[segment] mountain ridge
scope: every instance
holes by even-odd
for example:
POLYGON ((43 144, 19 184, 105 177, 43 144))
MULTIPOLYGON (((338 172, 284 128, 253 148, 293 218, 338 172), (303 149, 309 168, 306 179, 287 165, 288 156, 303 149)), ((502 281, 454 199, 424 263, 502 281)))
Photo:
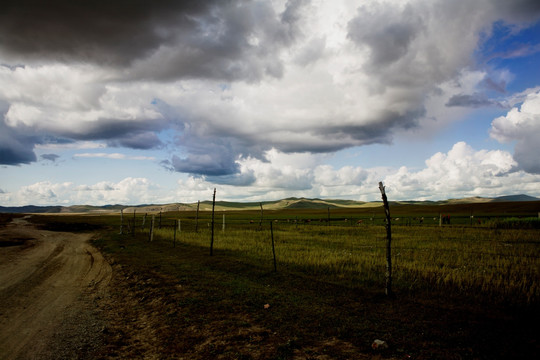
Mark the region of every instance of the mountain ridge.
MULTIPOLYGON (((368 202, 352 200, 289 197, 281 200, 256 202, 242 202, 216 201, 216 211, 235 210, 259 210, 262 203, 264 210, 295 209, 326 209, 368 207, 377 207, 382 205, 382 201, 374 201, 368 202)), ((187 211, 193 211, 197 209, 197 203, 174 203, 170 204, 157 204, 125 205, 119 204, 98 206, 90 205, 54 206, 42 206, 30 205, 14 207, 6 207, 0 206, 0 213, 62 213, 66 214, 73 213, 102 213, 117 212, 123 209, 127 212, 135 210, 150 212, 187 211)), ((403 201, 390 201, 390 203, 408 205, 439 205, 496 202, 517 202, 540 201, 538 198, 523 194, 492 197, 474 197, 433 201, 417 201, 413 200, 403 201)), ((206 200, 199 203, 200 211, 209 211, 212 207, 212 201, 206 200)))

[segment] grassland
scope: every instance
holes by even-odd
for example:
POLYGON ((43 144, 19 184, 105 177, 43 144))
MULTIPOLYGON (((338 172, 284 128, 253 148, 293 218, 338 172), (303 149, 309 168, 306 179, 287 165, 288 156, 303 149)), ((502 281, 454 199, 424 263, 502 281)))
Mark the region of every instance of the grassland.
MULTIPOLYGON (((394 285, 399 292, 439 291, 448 296, 462 296, 490 302, 517 304, 527 304, 540 302, 540 232, 536 229, 499 229, 500 220, 487 221, 482 225, 471 226, 457 225, 438 226, 439 219, 435 217, 423 221, 422 225, 407 225, 414 221, 400 218, 405 225, 393 227, 393 253, 394 285), (428 221, 437 225, 427 225, 428 221)), ((218 254, 225 254, 261 271, 273 269, 273 254, 271 244, 270 221, 272 221, 276 257, 279 271, 300 276, 313 276, 320 280, 354 289, 375 288, 384 284, 386 241, 386 234, 382 219, 374 217, 359 221, 346 219, 328 222, 326 218, 305 217, 274 213, 272 219, 252 220, 241 218, 242 213, 226 214, 224 231, 221 216, 216 216, 214 250, 218 254)), ((174 229, 173 220, 182 214, 168 214, 163 216, 161 230, 156 219, 154 242, 172 244, 175 237, 178 245, 209 249, 211 233, 209 229, 210 219, 202 216, 196 233, 194 221, 191 217, 180 219, 180 231, 174 229)), ((136 234, 144 238, 149 231, 138 228, 136 234)), ((531 223, 527 217, 523 223, 531 223)))
MULTIPOLYGON (((395 300, 384 297, 385 249, 385 231, 380 208, 342 209, 296 209, 265 211, 261 222, 260 211, 229 211, 216 214, 213 256, 209 255, 211 218, 208 212, 201 212, 197 221, 194 211, 155 213, 155 230, 152 243, 149 236, 150 215, 143 221, 144 214, 135 214, 135 229, 132 216, 124 215, 123 235, 119 235, 120 217, 116 215, 89 216, 35 217, 34 221, 56 229, 64 227, 73 231, 96 231, 100 233, 95 242, 122 270, 127 279, 138 279, 129 287, 144 299, 159 297, 165 309, 158 326, 166 327, 161 337, 163 357, 186 354, 191 358, 244 358, 284 359, 296 357, 363 358, 352 354, 374 354, 370 346, 375 337, 386 340, 391 347, 382 353, 383 357, 424 359, 489 358, 530 358, 540 351, 536 327, 540 306, 540 229, 519 227, 538 212, 534 204, 525 205, 517 203, 513 207, 494 204, 431 206, 394 205, 391 209, 393 217, 393 259, 395 300), (451 214, 451 223, 439 227, 439 214, 451 214), (496 223, 511 216, 516 220, 506 228, 497 227, 496 223), (259 329, 256 335, 238 336, 239 329, 259 329), (272 233, 275 245, 277 272, 273 268, 272 233), (151 278, 154 282, 151 288, 142 286, 151 278), (263 349, 255 354, 251 344, 263 349), (223 333, 237 335, 223 338, 223 333), (174 225, 180 219, 180 230, 174 225)), ((152 307, 155 301, 140 300, 147 307, 152 307)))

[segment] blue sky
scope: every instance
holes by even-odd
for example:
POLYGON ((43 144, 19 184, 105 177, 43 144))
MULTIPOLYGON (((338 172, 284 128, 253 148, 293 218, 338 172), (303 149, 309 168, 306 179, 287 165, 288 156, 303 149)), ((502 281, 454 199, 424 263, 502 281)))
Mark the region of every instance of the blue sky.
POLYGON ((285 0, 265 1, 205 1, 187 5, 182 2, 95 2, 88 6, 60 0, 46 4, 30 1, 6 2, 0 17, 0 206, 188 202, 210 199, 215 187, 221 200, 258 201, 296 196, 369 200, 379 200, 378 181, 384 181, 391 200, 431 200, 477 196, 488 197, 523 193, 540 198, 540 65, 540 6, 537 1, 478 0, 348 1, 285 0))

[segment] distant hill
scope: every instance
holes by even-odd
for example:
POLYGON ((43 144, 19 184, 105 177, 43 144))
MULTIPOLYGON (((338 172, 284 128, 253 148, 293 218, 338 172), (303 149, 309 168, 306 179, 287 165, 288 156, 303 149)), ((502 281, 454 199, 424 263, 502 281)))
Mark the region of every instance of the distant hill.
MULTIPOLYGON (((320 209, 381 207, 382 201, 365 202, 352 200, 296 198, 293 197, 274 201, 254 202, 238 202, 216 201, 216 211, 260 210, 261 203, 264 210, 294 209, 320 209)), ((195 211, 198 203, 173 203, 167 204, 123 205, 119 204, 101 206, 81 205, 67 206, 36 206, 32 205, 17 207, 0 207, 0 213, 97 213, 118 212, 123 208, 125 213, 136 212, 146 212, 195 211)), ((517 202, 540 201, 539 198, 522 194, 518 195, 504 196, 492 198, 475 197, 437 201, 391 201, 391 204, 414 205, 429 205, 433 206, 442 205, 464 204, 498 202, 517 202)), ((208 211, 212 209, 212 201, 200 201, 200 211, 208 211)))
POLYGON ((26 205, 28 206, 12 207, 4 207, 0 206, 0 213, 58 213, 62 212, 63 206, 42 206, 26 205))
POLYGON ((539 201, 540 199, 535 197, 530 196, 523 194, 518 194, 520 195, 501 196, 493 199, 493 201, 500 202, 507 202, 526 201, 539 201))

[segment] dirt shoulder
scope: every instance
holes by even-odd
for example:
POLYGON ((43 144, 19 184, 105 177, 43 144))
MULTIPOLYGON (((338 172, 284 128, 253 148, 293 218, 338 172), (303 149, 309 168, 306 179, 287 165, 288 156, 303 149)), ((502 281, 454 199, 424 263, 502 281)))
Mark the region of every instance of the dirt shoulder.
POLYGON ((69 358, 92 359, 97 351, 102 348, 104 323, 97 301, 107 294, 112 272, 110 266, 103 257, 89 242, 92 234, 79 234, 39 230, 22 218, 17 218, 0 230, 0 304, 0 351, 3 359, 38 359, 69 358))

